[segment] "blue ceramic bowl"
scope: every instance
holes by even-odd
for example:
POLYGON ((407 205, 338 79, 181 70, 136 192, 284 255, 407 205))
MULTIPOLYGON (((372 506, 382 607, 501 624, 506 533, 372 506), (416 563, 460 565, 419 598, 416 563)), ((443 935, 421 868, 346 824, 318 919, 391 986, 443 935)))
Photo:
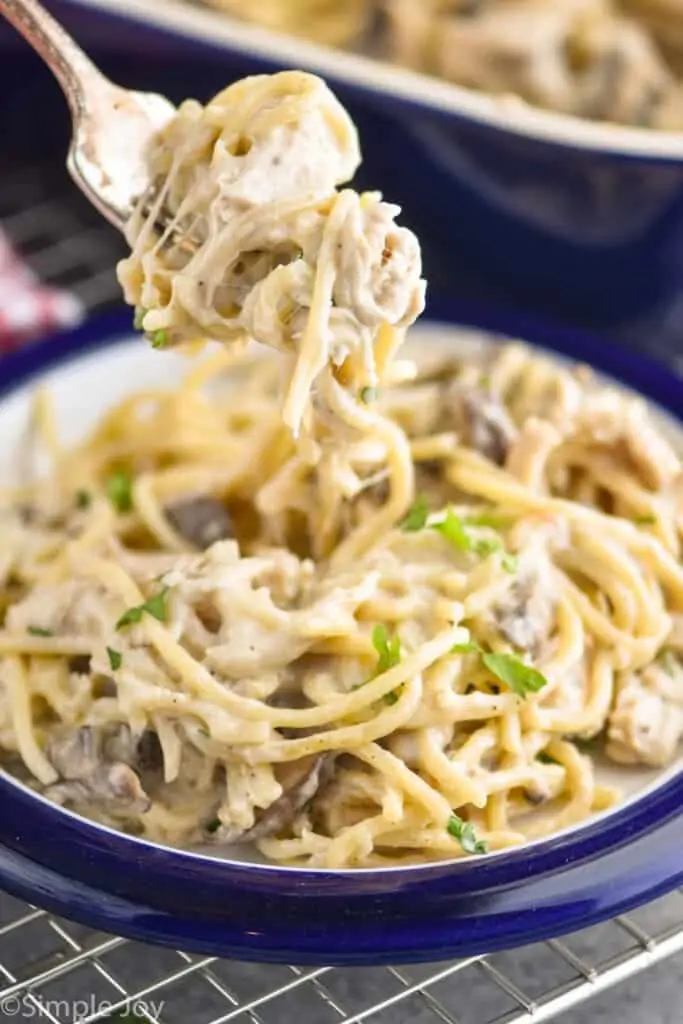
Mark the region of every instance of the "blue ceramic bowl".
MULTIPOLYGON (((683 774, 677 773, 628 804, 577 829, 521 849, 493 854, 481 859, 395 869, 346 871, 294 869, 218 860, 158 846, 102 828, 53 805, 4 776, 0 776, 0 885, 18 896, 98 928, 180 948, 245 959, 344 964, 434 960, 514 946, 580 928, 655 897, 683 883, 683 815, 683 774)), ((631 386, 679 417, 683 408, 683 382, 649 361, 613 349, 610 353, 593 338, 522 322, 501 322, 497 315, 456 305, 432 303, 429 314, 436 319, 527 338, 530 342, 594 366, 631 386)), ((56 388, 62 378, 97 399, 97 383, 79 382, 79 365, 96 351, 95 365, 105 358, 122 359, 127 379, 136 339, 130 337, 129 314, 115 314, 59 339, 48 341, 0 361, 0 413, 7 398, 49 371, 56 388), (128 337, 124 353, 109 347, 128 337)), ((113 387, 113 373, 103 370, 105 388, 113 387)))
MULTIPOLYGON (((359 120, 367 161, 367 181, 404 205, 406 220, 418 229, 426 248, 429 279, 461 288, 469 281, 517 308, 531 308, 568 322, 614 328, 626 320, 663 312, 677 300, 683 281, 683 137, 586 122, 501 101, 420 75, 259 30, 195 3, 164 6, 164 1, 120 0, 48 0, 49 5, 87 46, 129 84, 161 87, 178 99, 188 92, 202 96, 237 76, 287 66, 307 67, 324 75, 341 94, 359 120)), ((7 29, 0 36, 7 52, 10 38, 7 29)))

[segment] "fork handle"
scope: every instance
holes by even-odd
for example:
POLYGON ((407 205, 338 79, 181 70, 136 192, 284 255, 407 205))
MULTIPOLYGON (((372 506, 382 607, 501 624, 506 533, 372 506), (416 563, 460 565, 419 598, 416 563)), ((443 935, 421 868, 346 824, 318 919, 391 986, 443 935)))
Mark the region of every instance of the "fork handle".
POLYGON ((74 40, 37 0, 0 0, 0 13, 16 28, 43 60, 61 85, 76 121, 86 112, 88 94, 95 88, 110 84, 74 40))

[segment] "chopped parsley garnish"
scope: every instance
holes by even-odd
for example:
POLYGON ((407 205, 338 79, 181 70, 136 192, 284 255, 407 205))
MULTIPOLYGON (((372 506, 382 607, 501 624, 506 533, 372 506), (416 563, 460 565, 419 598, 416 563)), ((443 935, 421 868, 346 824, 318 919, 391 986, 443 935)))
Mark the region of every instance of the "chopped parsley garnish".
MULTIPOLYGON (((484 514, 466 520, 457 515, 452 508, 448 508, 445 517, 436 523, 428 524, 429 510, 424 497, 419 497, 402 522, 401 529, 406 532, 416 532, 428 526, 441 534, 457 550, 467 553, 473 553, 483 558, 501 551, 503 568, 508 572, 513 573, 517 570, 518 558, 505 551, 501 540, 497 538, 483 538, 473 535, 470 527, 475 526, 487 526, 494 528, 494 519, 489 515, 484 514)), ((500 520, 496 520, 499 526, 503 524, 500 520)))
POLYGON ((642 515, 636 517, 634 521, 637 525, 645 526, 654 525, 656 524, 657 520, 656 516, 652 515, 642 515))
POLYGON ((525 663, 515 655, 495 653, 483 653, 482 658, 483 663, 488 670, 518 696, 525 697, 530 693, 538 692, 549 682, 544 675, 525 663))
POLYGON ((372 643, 378 655, 378 659, 375 674, 377 676, 381 675, 399 664, 401 660, 401 644, 398 634, 390 638, 386 628, 383 624, 379 624, 374 627, 372 634, 372 643))
POLYGON ((136 305, 134 313, 133 326, 135 330, 143 330, 143 320, 145 316, 147 311, 142 307, 136 305))
POLYGON ((487 527, 496 530, 502 529, 510 525, 513 521, 511 517, 493 512, 483 512, 476 515, 468 516, 465 519, 466 525, 476 527, 487 527))
POLYGON ((537 760, 544 764, 559 764, 560 762, 544 751, 541 751, 537 756, 537 760))
POLYGON ((401 693, 402 693, 403 687, 400 687, 395 690, 391 691, 385 695, 383 699, 385 704, 389 706, 393 706, 399 701, 401 693))
POLYGON ((206 832, 210 834, 217 832, 221 825, 221 822, 219 818, 215 818, 208 823, 205 827, 206 832))
POLYGON ((476 833, 473 825, 469 822, 465 821, 457 815, 453 813, 448 821, 447 828, 448 833, 459 842, 462 848, 466 853, 475 854, 484 854, 488 852, 488 845, 485 841, 477 839, 476 833))
POLYGON ((481 648, 474 640, 466 643, 457 644, 451 649, 451 653, 464 654, 483 653, 481 648))
POLYGON ((159 592, 140 605, 129 608, 120 618, 117 622, 115 628, 117 632, 126 627, 140 622, 144 614, 148 614, 161 622, 165 622, 167 614, 166 599, 170 587, 164 587, 159 592))
MULTIPOLYGON (((452 508, 449 508, 444 519, 437 523, 432 524, 432 528, 438 531, 458 550, 467 553, 473 553, 482 557, 486 557, 498 551, 504 551, 501 540, 497 538, 479 538, 473 535, 467 522, 455 513, 452 508)), ((512 557, 505 553, 507 558, 512 557)))
POLYGON ((108 647, 106 649, 111 669, 114 671, 118 670, 121 666, 122 662, 122 654, 118 651, 108 647))
POLYGON ((405 532, 416 532, 421 530, 426 526, 429 514, 429 511, 425 497, 420 495, 401 523, 401 529, 405 532))
POLYGON ((51 637, 54 635, 52 630, 47 629, 36 626, 29 626, 27 630, 28 634, 35 637, 51 637))
POLYGON ((360 395, 361 401, 365 404, 371 404, 377 401, 379 393, 379 388, 369 386, 362 388, 360 395))
POLYGON ((75 506, 79 509, 85 509, 89 508, 92 502, 92 496, 90 492, 84 489, 79 489, 75 495, 75 506))
POLYGON ((132 477, 130 473, 124 470, 116 470, 111 474, 106 483, 106 492, 109 499, 118 512, 123 513, 129 511, 132 507, 132 477))
POLYGON ((465 552, 469 552, 473 550, 472 544, 473 544, 472 538, 461 518, 450 508, 449 508, 444 519, 442 521, 432 524, 432 528, 438 532, 451 544, 459 550, 465 552))
POLYGON ((168 332, 164 329, 160 329, 151 333, 149 337, 153 348, 160 348, 164 347, 168 344, 169 338, 168 332))
POLYGON ((525 697, 530 693, 538 692, 547 684, 548 680, 544 675, 532 667, 527 665, 517 655, 486 652, 474 641, 456 645, 451 649, 451 653, 464 654, 479 654, 485 667, 493 675, 508 687, 512 692, 521 697, 525 697))
POLYGON ((502 557, 502 565, 505 571, 511 574, 515 574, 517 572, 519 564, 519 558, 516 556, 505 552, 502 557))

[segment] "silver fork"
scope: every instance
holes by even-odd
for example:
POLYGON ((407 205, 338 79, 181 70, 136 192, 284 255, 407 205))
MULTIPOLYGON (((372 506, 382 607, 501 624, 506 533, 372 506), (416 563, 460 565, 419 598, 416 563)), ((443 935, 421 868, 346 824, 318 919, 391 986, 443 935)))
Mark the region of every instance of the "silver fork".
POLYGON ((104 76, 63 28, 36 0, 0 0, 0 11, 25 38, 52 71, 63 89, 72 114, 73 132, 67 159, 67 167, 74 181, 103 216, 121 231, 133 212, 136 201, 151 187, 144 157, 145 147, 152 134, 164 125, 176 111, 169 100, 157 94, 132 91, 117 86, 104 76))

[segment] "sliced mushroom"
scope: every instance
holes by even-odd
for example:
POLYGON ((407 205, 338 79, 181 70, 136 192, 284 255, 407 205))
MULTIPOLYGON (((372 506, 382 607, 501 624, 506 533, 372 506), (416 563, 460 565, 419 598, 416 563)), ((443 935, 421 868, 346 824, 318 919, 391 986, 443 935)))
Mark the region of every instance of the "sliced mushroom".
POLYGON ((166 506, 165 512, 173 528, 186 540, 200 550, 205 550, 217 541, 231 538, 233 534, 233 526, 231 518, 225 506, 215 498, 200 495, 166 506))
POLYGON ((537 653, 541 645, 548 637, 552 629, 556 604, 551 585, 546 573, 531 571, 514 582, 507 600, 498 605, 494 610, 494 616, 497 628, 503 637, 517 649, 531 653, 537 653))
POLYGON ((249 843, 282 832, 310 802, 322 786, 330 780, 334 769, 335 756, 328 753, 322 755, 312 755, 300 760, 279 765, 276 770, 277 778, 283 788, 283 793, 278 799, 261 813, 252 827, 241 832, 237 829, 221 826, 206 837, 211 843, 249 843))
POLYGON ((45 790, 47 797, 59 803, 89 804, 115 811, 125 811, 131 813, 143 813, 149 809, 150 801, 142 786, 139 776, 131 765, 135 758, 136 744, 127 726, 122 725, 111 728, 96 728, 88 725, 75 730, 61 732, 48 742, 46 753, 62 780, 45 790))
POLYGON ((53 801, 60 804, 76 804, 91 805, 113 811, 124 811, 128 813, 144 813, 149 809, 150 801, 141 784, 139 777, 129 765, 118 763, 100 765, 88 779, 75 779, 56 783, 46 789, 45 794, 53 801))
POLYGON ((448 422, 446 426, 457 430, 463 444, 474 449, 498 465, 504 464, 511 446, 516 438, 517 431, 503 403, 496 397, 477 387, 463 385, 456 382, 446 389, 445 418, 448 422))
POLYGON ((137 744, 135 762, 136 766, 141 773, 155 773, 161 771, 163 767, 163 751, 157 734, 151 730, 145 730, 137 744))
POLYGON ((76 674, 86 675, 90 674, 91 656, 87 654, 82 654, 73 656, 69 659, 68 664, 69 671, 76 674))

